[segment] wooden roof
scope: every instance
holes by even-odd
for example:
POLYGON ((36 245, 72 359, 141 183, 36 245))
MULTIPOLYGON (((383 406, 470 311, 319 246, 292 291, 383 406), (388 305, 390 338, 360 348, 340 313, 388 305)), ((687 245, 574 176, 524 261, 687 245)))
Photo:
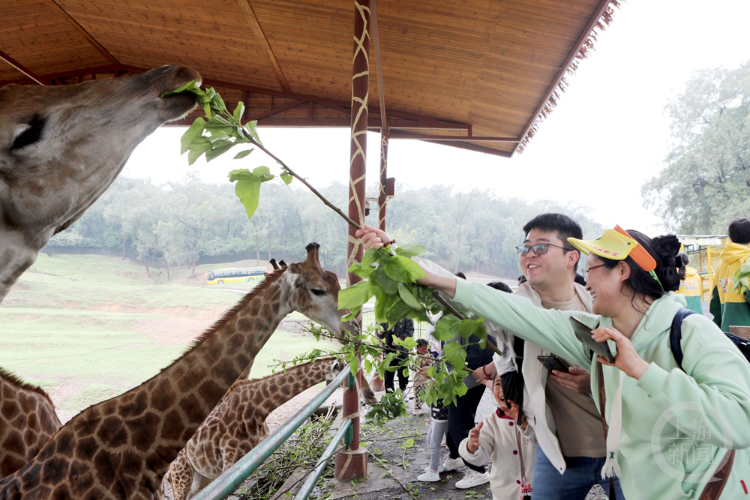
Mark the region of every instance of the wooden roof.
MULTIPOLYGON (((354 6, 351 0, 294 1, 290 0, 95 0, 0 0, 0 60, 0 83, 31 83, 30 76, 48 84, 68 84, 89 79, 135 73, 165 64, 183 64, 199 70, 206 84, 214 86, 231 106, 240 99, 247 101, 247 119, 260 119, 259 125, 290 126, 349 126, 354 6)), ((597 35, 611 19, 613 0, 378 0, 377 7, 385 102, 393 138, 410 134, 450 136, 448 144, 508 157, 525 146, 539 122, 554 106, 578 60, 590 50, 597 35)), ((380 128, 376 64, 371 40, 370 127, 380 128)))

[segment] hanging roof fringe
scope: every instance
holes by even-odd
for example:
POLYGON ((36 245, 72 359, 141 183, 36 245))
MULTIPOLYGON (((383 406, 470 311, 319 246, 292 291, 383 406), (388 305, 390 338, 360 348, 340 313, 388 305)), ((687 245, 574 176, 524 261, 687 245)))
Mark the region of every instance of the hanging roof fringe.
POLYGON ((564 75, 553 90, 532 124, 527 133, 522 139, 517 149, 517 153, 521 154, 530 141, 535 135, 540 124, 544 121, 557 105, 562 93, 564 93, 569 86, 568 77, 575 75, 581 61, 587 58, 595 49, 595 44, 598 40, 599 35, 614 21, 615 8, 619 9, 625 0, 611 0, 597 22, 581 45, 578 51, 566 69, 564 75))

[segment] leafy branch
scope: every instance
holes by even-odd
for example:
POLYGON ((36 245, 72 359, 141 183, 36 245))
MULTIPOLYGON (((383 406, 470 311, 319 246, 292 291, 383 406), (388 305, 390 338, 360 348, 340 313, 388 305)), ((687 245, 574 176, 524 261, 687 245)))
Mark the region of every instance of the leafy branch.
MULTIPOLYGON (((188 153, 188 161, 191 165, 204 154, 207 163, 224 154, 234 147, 244 144, 255 146, 276 161, 281 167, 280 179, 288 186, 295 177, 322 201, 354 227, 361 230, 362 226, 351 219, 339 208, 328 200, 308 182, 272 153, 263 145, 257 132, 257 121, 248 121, 244 126, 241 122, 245 109, 244 103, 239 101, 233 113, 229 112, 221 96, 212 87, 202 91, 193 81, 173 91, 165 93, 162 97, 186 92, 194 94, 197 102, 203 107, 206 116, 197 118, 181 138, 181 154, 188 153)), ((246 209, 249 219, 258 207, 260 184, 274 178, 267 167, 258 167, 252 173, 248 169, 232 170, 229 175, 230 182, 237 181, 236 192, 246 209)), ((249 155, 254 149, 240 151, 233 159, 240 159, 249 155)))
MULTIPOLYGON (((487 345, 487 334, 481 317, 477 319, 467 318, 452 307, 438 292, 415 282, 426 274, 411 258, 425 250, 420 246, 406 246, 394 250, 388 247, 377 250, 368 250, 360 263, 354 263, 348 271, 366 279, 339 292, 339 309, 351 309, 351 314, 343 320, 351 320, 357 316, 366 302, 375 297, 375 316, 378 323, 388 323, 391 327, 404 318, 425 322, 430 321, 428 313, 444 312, 436 326, 434 336, 439 340, 452 340, 460 336, 466 339, 475 334, 483 348, 487 345)), ((351 219, 262 144, 256 129, 257 121, 241 122, 245 109, 244 103, 239 101, 233 113, 229 112, 222 98, 212 87, 202 91, 193 81, 163 96, 185 92, 192 93, 205 112, 205 116, 197 118, 181 138, 181 154, 188 153, 188 161, 191 165, 204 154, 208 163, 236 146, 247 145, 260 149, 277 162, 281 168, 280 178, 288 185, 295 177, 352 226, 361 229, 361 225, 351 219)), ((432 380, 426 392, 426 399, 429 404, 441 399, 448 405, 467 392, 463 379, 470 373, 465 366, 466 352, 460 342, 450 342, 443 350, 444 356, 428 369, 428 375, 432 380)), ((409 369, 406 359, 395 366, 391 364, 402 351, 393 349, 386 353, 375 335, 366 333, 355 336, 345 343, 341 353, 351 366, 352 374, 357 374, 359 356, 363 356, 366 372, 376 365, 381 378, 386 370, 409 369)), ((260 185, 274 178, 268 167, 260 166, 251 171, 244 169, 232 170, 229 174, 229 182, 236 182, 235 191, 250 219, 257 209, 260 195, 260 185)), ((374 411, 377 419, 386 414, 406 414, 403 398, 398 394, 395 402, 386 397, 374 411)), ((415 347, 414 339, 406 339, 400 346, 407 351, 415 347)), ((245 158, 255 149, 250 148, 237 153, 233 159, 245 158)), ((490 343, 490 347, 497 352, 497 348, 490 343)))

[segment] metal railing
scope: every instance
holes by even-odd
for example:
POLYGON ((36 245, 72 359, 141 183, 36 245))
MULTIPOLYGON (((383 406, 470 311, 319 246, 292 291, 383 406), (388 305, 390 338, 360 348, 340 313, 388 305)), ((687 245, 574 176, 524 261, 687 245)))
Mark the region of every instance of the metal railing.
MULTIPOLYGON (((195 496, 193 500, 223 500, 233 493, 261 464, 293 434, 302 424, 344 381, 351 373, 348 363, 340 374, 326 387, 292 417, 268 437, 195 496)), ((351 419, 344 419, 340 428, 334 439, 324 453, 323 458, 329 457, 336 446, 351 424, 351 419)), ((319 462, 315 470, 321 469, 309 488, 311 492, 326 464, 319 462)), ((295 498, 302 499, 308 497, 299 495, 295 498)))

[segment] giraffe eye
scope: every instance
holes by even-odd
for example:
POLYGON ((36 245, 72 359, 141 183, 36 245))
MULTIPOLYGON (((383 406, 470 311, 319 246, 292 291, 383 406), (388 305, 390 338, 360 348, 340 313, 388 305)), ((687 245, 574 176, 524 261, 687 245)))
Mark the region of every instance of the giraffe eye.
POLYGON ((10 149, 20 149, 36 142, 41 138, 45 123, 43 119, 36 116, 30 122, 28 127, 16 137, 10 149))
POLYGON ((326 294, 326 293, 323 289, 317 288, 312 288, 311 291, 314 295, 318 296, 322 296, 326 294))

